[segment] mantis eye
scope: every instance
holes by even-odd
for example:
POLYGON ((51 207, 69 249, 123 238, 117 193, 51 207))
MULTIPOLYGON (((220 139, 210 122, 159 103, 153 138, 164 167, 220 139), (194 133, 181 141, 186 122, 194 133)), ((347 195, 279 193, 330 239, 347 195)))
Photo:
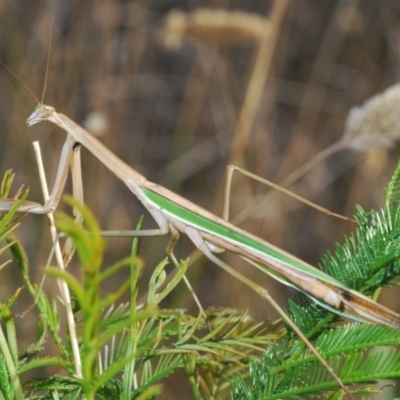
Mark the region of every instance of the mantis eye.
POLYGON ((53 112, 56 110, 53 107, 46 105, 42 103, 38 103, 36 107, 35 106, 35 111, 41 110, 45 110, 49 112, 53 112))

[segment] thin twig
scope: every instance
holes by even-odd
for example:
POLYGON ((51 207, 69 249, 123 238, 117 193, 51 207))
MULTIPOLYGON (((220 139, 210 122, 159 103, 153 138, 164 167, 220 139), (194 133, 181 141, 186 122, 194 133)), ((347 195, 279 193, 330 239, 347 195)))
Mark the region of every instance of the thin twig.
MULTIPOLYGON (((64 280, 57 280, 66 311, 67 320, 74 359, 76 374, 78 377, 82 377, 82 366, 79 349, 79 345, 76 332, 76 327, 72 308, 71 299, 68 286, 64 280)), ((63 272, 65 269, 61 249, 58 241, 56 228, 55 226, 53 213, 49 213, 47 214, 50 226, 50 232, 53 242, 55 245, 55 253, 58 266, 63 272)), ((36 157, 44 200, 48 201, 49 195, 41 154, 39 143, 36 140, 33 144, 36 157)))
POLYGON ((231 153, 228 164, 241 165, 241 152, 248 142, 253 124, 260 102, 262 96, 264 92, 264 88, 269 72, 277 40, 280 30, 282 22, 289 4, 289 0, 275 0, 269 20, 266 20, 264 34, 260 44, 258 52, 245 97, 240 113, 233 140, 231 153))

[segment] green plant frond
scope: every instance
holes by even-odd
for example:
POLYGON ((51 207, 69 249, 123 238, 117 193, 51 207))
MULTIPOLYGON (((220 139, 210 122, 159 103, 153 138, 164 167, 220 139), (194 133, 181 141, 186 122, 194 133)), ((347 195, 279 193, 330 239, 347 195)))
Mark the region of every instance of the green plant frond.
MULTIPOLYGON (((280 347, 275 348, 271 346, 264 355, 261 360, 253 359, 250 363, 249 374, 248 378, 243 375, 232 382, 232 388, 230 399, 235 400, 254 399, 291 399, 307 397, 316 397, 323 396, 337 387, 337 383, 332 381, 331 377, 323 367, 316 361, 311 362, 306 365, 301 365, 285 370, 284 366, 285 360, 282 356, 280 347)), ((339 364, 339 360, 334 360, 329 364, 337 371, 339 364)), ((349 383, 344 379, 345 384, 349 383)))
MULTIPOLYGON (((114 335, 120 334, 123 330, 129 328, 131 321, 132 323, 131 319, 128 315, 125 320, 123 319, 118 322, 112 326, 110 326, 102 332, 99 332, 98 336, 95 341, 90 344, 97 348, 99 348, 106 344, 114 335)), ((137 321, 145 320, 149 318, 153 315, 152 311, 143 310, 135 315, 137 321)))
POLYGON ((13 237, 9 238, 15 230, 19 225, 19 222, 15 221, 17 220, 13 220, 3 227, 3 228, 0 232, 1 232, 0 237, 0 242, 7 240, 9 241, 8 246, 13 245, 14 243, 12 238, 13 237))
POLYGON ((12 296, 8 299, 6 304, 0 304, 0 318, 3 319, 3 318, 6 319, 11 315, 10 309, 15 302, 18 298, 20 293, 21 293, 21 289, 19 287, 12 296))
MULTIPOLYGON (((99 333, 107 332, 109 328, 113 328, 116 325, 127 327, 129 323, 131 316, 130 311, 130 307, 129 303, 123 303, 116 307, 112 304, 107 310, 103 310, 99 326, 99 333)), ((141 318, 146 319, 150 316, 144 313, 142 315, 138 315, 137 318, 133 319, 138 322, 141 318)), ((122 330, 123 335, 124 334, 124 330, 122 330)), ((117 332, 121 330, 119 328, 117 332)))
MULTIPOLYGON (((0 255, 3 255, 7 251, 14 248, 18 243, 13 236, 13 233, 18 226, 20 221, 24 215, 14 218, 17 211, 28 195, 28 191, 23 192, 21 195, 20 191, 15 197, 16 201, 12 208, 9 212, 2 213, 0 217, 0 243, 5 241, 8 242, 4 246, 0 247, 0 255)), ((9 169, 5 174, 0 185, 0 196, 5 198, 9 196, 9 194, 14 176, 9 169)), ((10 307, 13 302, 16 298, 17 292, 13 299, 8 300, 8 305, 4 309, 10 307)), ((0 270, 10 263, 7 261, 0 265, 0 270)))
POLYGON ((57 213, 56 220, 56 225, 57 229, 71 237, 75 245, 80 258, 87 271, 91 273, 98 270, 102 262, 102 256, 105 246, 105 242, 101 236, 100 229, 96 220, 88 208, 67 196, 64 201, 75 209, 77 209, 83 218, 83 226, 75 223, 74 219, 67 215, 62 213, 57 213))
POLYGON ((48 392, 40 391, 37 393, 32 394, 29 396, 29 400, 77 400, 82 398, 81 395, 81 388, 69 391, 67 391, 49 390, 48 392))
POLYGON ((158 315, 158 311, 152 307, 146 307, 146 308, 136 312, 134 316, 132 317, 129 312, 122 314, 117 309, 117 315, 109 315, 109 317, 102 319, 99 325, 99 333, 102 334, 107 333, 107 336, 109 336, 108 331, 112 330, 114 335, 120 332, 125 328, 129 328, 130 324, 133 322, 137 323, 143 321, 147 321, 154 316, 158 315))
POLYGON ((19 400, 24 398, 21 383, 18 376, 17 367, 17 360, 15 357, 15 346, 13 342, 15 339, 7 337, 4 333, 1 324, 0 326, 0 350, 2 358, 4 361, 9 379, 15 393, 15 397, 19 400), (12 342, 10 347, 9 340, 12 342))
MULTIPOLYGON (((176 272, 172 278, 167 284, 166 286, 160 293, 154 294, 154 299, 153 301, 157 304, 158 304, 167 296, 171 293, 171 292, 177 285, 182 279, 184 275, 185 274, 189 264, 189 259, 185 260, 181 260, 181 261, 176 272)), ((160 284, 156 287, 158 288, 160 287, 162 283, 160 279, 160 284)))
POLYGON ((34 379, 28 382, 27 386, 32 389, 39 390, 55 391, 64 392, 72 392, 77 390, 81 390, 81 380, 77 378, 73 377, 67 377, 55 375, 45 379, 34 379))
POLYGON ((8 198, 15 175, 12 171, 11 168, 10 170, 6 170, 3 176, 3 178, 0 185, 0 197, 3 198, 8 198))
POLYGON ((74 277, 71 273, 63 271, 55 267, 47 267, 44 271, 45 274, 51 277, 57 278, 65 281, 69 286, 73 292, 76 299, 80 304, 81 308, 86 305, 86 310, 89 306, 85 301, 85 296, 84 289, 77 278, 74 277))
POLYGON ((7 344, 13 358, 14 363, 18 363, 18 348, 17 339, 16 328, 14 320, 10 314, 5 318, 4 317, 6 330, 7 338, 7 344))
MULTIPOLYGON (((17 227, 18 223, 14 221, 14 223, 12 220, 19 208, 23 203, 28 195, 29 191, 27 189, 16 201, 15 203, 9 212, 2 214, 0 218, 0 232, 1 234, 8 229, 10 229, 7 227, 13 227, 12 231, 13 230, 17 227)), ((20 217, 17 219, 19 220, 22 218, 20 217)))
POLYGON ((5 399, 11 399, 14 397, 14 393, 13 386, 11 385, 7 371, 7 369, 4 358, 0 356, 0 392, 2 397, 0 398, 5 399))
POLYGON ((100 326, 100 330, 105 330, 110 326, 122 320, 126 319, 130 312, 130 303, 122 303, 117 306, 111 305, 103 311, 100 326))
POLYGON ((187 329, 183 336, 181 337, 179 341, 176 342, 176 345, 182 345, 191 339, 198 328, 202 318, 203 318, 201 314, 199 313, 197 317, 193 322, 192 324, 188 325, 184 324, 187 329))
POLYGON ((55 301, 50 301, 48 297, 42 292, 38 295, 37 301, 37 305, 41 312, 41 316, 43 319, 47 328, 50 332, 54 341, 59 344, 63 341, 59 335, 60 322, 59 315, 56 305, 55 301))
POLYGON ((359 221, 359 225, 354 233, 345 239, 344 244, 336 244, 335 254, 328 252, 323 258, 320 264, 321 269, 352 288, 368 295, 373 295, 375 291, 383 286, 388 286, 395 279, 400 277, 400 217, 393 214, 389 208, 385 207, 376 212, 365 213, 361 207, 357 207, 356 219, 359 221))
POLYGON ((20 367, 18 369, 19 374, 25 373, 25 372, 39 368, 51 366, 64 366, 66 365, 66 361, 58 357, 37 357, 28 362, 26 362, 20 367))
POLYGON ((165 281, 167 275, 165 271, 165 268, 168 263, 168 258, 165 258, 157 265, 152 274, 149 283, 148 298, 147 302, 150 303, 157 304, 157 291, 161 288, 165 281))
POLYGON ((94 281, 93 283, 96 284, 100 284, 106 281, 122 269, 128 267, 132 267, 132 264, 138 265, 136 264, 142 264, 142 262, 138 257, 134 257, 130 256, 123 259, 108 267, 105 271, 100 273, 98 277, 98 281, 94 281))
POLYGON ((117 321, 121 319, 126 317, 126 316, 130 311, 130 305, 127 301, 126 303, 122 303, 117 306, 113 304, 107 309, 103 311, 102 321, 112 324, 114 322, 112 321, 117 321))
POLYGON ((117 374, 122 371, 124 366, 131 361, 131 357, 127 356, 115 361, 108 366, 101 374, 97 374, 94 380, 90 384, 91 388, 90 389, 92 393, 96 393, 96 395, 103 394, 111 395, 109 393, 115 393, 116 389, 121 392, 122 385, 119 381, 112 378, 117 374))
POLYGON ((227 331, 224 337, 230 336, 234 334, 236 338, 249 340, 254 339, 259 337, 264 339, 264 343, 271 340, 275 340, 285 337, 286 331, 283 327, 282 319, 277 320, 273 322, 266 320, 259 323, 256 323, 245 313, 232 310, 232 312, 236 312, 237 316, 235 317, 243 320, 242 324, 241 324, 239 329, 234 332, 227 331), (243 318, 239 317, 243 314, 243 318))
POLYGON ((400 161, 399 161, 391 179, 385 191, 385 203, 389 208, 393 210, 398 208, 400 205, 400 161))
MULTIPOLYGON (((303 332, 309 337, 313 337, 313 335, 321 333, 319 332, 325 329, 327 325, 338 318, 337 315, 330 312, 324 308, 318 305, 309 297, 302 293, 297 293, 293 300, 288 298, 288 313, 293 321, 299 328, 303 332)), ((294 339, 298 336, 288 327, 287 339, 294 339)))
POLYGON ((219 323, 214 322, 213 327, 214 329, 208 334, 201 339, 201 340, 205 342, 215 337, 220 333, 222 337, 227 338, 232 334, 234 334, 235 330, 240 329, 240 325, 244 323, 244 322, 247 317, 247 313, 242 314, 241 318, 237 319, 235 314, 233 313, 229 315, 226 315, 222 321, 218 321, 219 323), (230 325, 229 329, 227 331, 225 326, 230 325), (225 329, 225 332, 221 332, 225 329), (233 320, 236 319, 236 321, 233 320))
POLYGON ((31 344, 25 349, 20 352, 19 357, 19 366, 23 365, 28 362, 34 358, 42 351, 46 341, 47 329, 46 324, 41 316, 39 319, 38 325, 37 340, 31 344))
POLYGON ((143 373, 141 377, 140 382, 141 389, 145 389, 154 384, 158 381, 168 376, 179 368, 183 366, 183 360, 181 354, 165 354, 160 357, 154 369, 150 374, 143 373))
POLYGON ((30 281, 28 274, 29 270, 27 257, 25 251, 21 245, 18 241, 14 241, 10 249, 14 259, 17 265, 22 277, 25 284, 32 295, 36 295, 36 292, 33 287, 30 281))
MULTIPOLYGON (((320 335, 314 345, 325 360, 338 359, 348 363, 353 354, 358 354, 364 357, 368 349, 374 349, 384 346, 392 346, 398 344, 400 340, 400 332, 391 330, 387 328, 379 326, 363 324, 350 324, 328 330, 320 335)), ((282 357, 286 354, 285 359, 286 361, 279 366, 280 371, 293 369, 302 364, 304 369, 308 363, 313 364, 315 359, 314 356, 307 351, 303 343, 298 341, 297 346, 299 351, 293 351, 296 347, 294 343, 288 343, 282 346, 280 353, 282 357)), ((344 380, 351 379, 352 371, 343 366, 340 371, 340 375, 344 380)), ((357 366, 353 365, 353 371, 357 370, 357 366)), ((371 374, 376 376, 372 367, 371 374)), ((384 379, 390 379, 392 376, 388 376, 384 379)), ((279 347, 274 346, 273 351, 279 347)), ((377 377, 374 379, 381 379, 377 377)))
MULTIPOLYGON (((120 309, 116 308, 116 314, 110 313, 109 310, 106 312, 107 316, 101 317, 101 321, 99 325, 99 344, 103 345, 115 335, 121 333, 126 334, 124 331, 129 328, 131 323, 146 322, 159 315, 159 311, 151 307, 147 307, 136 312, 133 317, 127 309, 123 314, 120 309)), ((148 334, 142 331, 142 336, 146 336, 148 334)), ((121 310, 125 310, 124 306, 121 310)), ((149 331, 152 332, 150 327, 149 331)), ((126 352, 126 349, 122 350, 126 352)))
POLYGON ((161 384, 157 384, 147 388, 146 390, 141 393, 137 395, 137 400, 150 400, 154 399, 156 395, 161 394, 162 394, 162 390, 163 386, 161 384))
POLYGON ((370 348, 372 349, 383 346, 392 346, 400 343, 400 332, 381 326, 372 325, 368 324, 352 323, 332 329, 321 334, 315 344, 322 354, 328 358, 338 355, 344 356, 349 353, 364 350, 370 348))
MULTIPOLYGON (((1 264, 0 265, 0 271, 4 269, 5 267, 11 263, 11 260, 8 260, 6 261, 1 264)), ((16 242, 14 242, 9 245, 3 247, 0 251, 0 253, 3 253, 12 247, 12 245, 16 242)))

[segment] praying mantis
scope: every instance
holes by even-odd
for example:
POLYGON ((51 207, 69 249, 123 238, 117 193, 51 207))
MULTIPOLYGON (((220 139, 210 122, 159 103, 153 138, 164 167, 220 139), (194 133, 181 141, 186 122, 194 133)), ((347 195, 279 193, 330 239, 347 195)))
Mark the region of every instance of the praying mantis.
MULTIPOLYGON (((78 144, 86 148, 132 191, 156 221, 158 228, 142 231, 129 231, 129 235, 147 236, 171 234, 171 240, 166 251, 177 265, 177 261, 173 255, 173 248, 179 236, 179 232, 186 234, 194 244, 207 258, 239 279, 261 295, 265 296, 265 289, 235 271, 214 254, 226 249, 237 254, 249 262, 283 283, 292 286, 305 293, 320 305, 338 314, 360 321, 383 325, 395 329, 400 329, 400 316, 392 311, 361 294, 347 287, 339 281, 299 259, 261 239, 247 232, 167 189, 149 181, 142 175, 121 160, 92 135, 65 115, 59 113, 51 106, 39 104, 27 120, 27 125, 31 126, 49 121, 67 132, 67 138, 62 150, 57 175, 52 193, 44 205, 25 201, 18 211, 39 214, 44 214, 54 211, 61 198, 74 148, 78 144)), ((13 202, 2 201, 0 205, 0 211, 8 211, 11 207, 13 202)))
MULTIPOLYGON (((203 248, 205 255, 218 264, 227 267, 217 257, 217 251, 224 248, 245 257, 266 272, 275 273, 274 277, 303 291, 314 290, 310 294, 314 300, 341 314, 347 311, 348 316, 355 315, 353 310, 362 309, 357 312, 358 318, 365 321, 382 323, 395 328, 400 326, 398 316, 390 311, 385 323, 386 309, 376 308, 376 303, 359 296, 355 292, 351 292, 351 297, 346 295, 349 291, 341 284, 288 254, 281 251, 265 242, 238 229, 227 222, 204 210, 165 190, 161 193, 156 185, 150 183, 128 165, 122 163, 89 134, 64 116, 60 120, 60 115, 53 109, 46 110, 46 106, 39 105, 36 118, 30 117, 30 125, 41 122, 54 123, 66 131, 67 140, 60 161, 60 169, 63 173, 59 172, 49 201, 44 206, 26 203, 20 210, 35 213, 46 213, 56 208, 61 196, 69 166, 70 159, 74 158, 74 144, 79 143, 89 150, 127 185, 154 217, 161 228, 147 234, 172 234, 172 244, 177 238, 177 230, 188 235, 199 248, 203 248), (168 209, 174 206, 183 215, 177 215, 168 209), (353 306, 345 310, 342 297, 353 306), (366 318, 372 312, 376 319, 366 318), (193 220, 197 215, 201 224, 193 220), (162 199, 166 205, 158 204, 162 199), (206 227, 204 222, 210 222, 206 227), (151 195, 155 198, 152 202, 151 195)), ((265 298, 266 294, 262 284, 257 285, 250 281, 245 282, 265 298)), ((136 232, 137 235, 144 235, 144 232, 136 232)), ((168 248, 172 256, 173 248, 168 248)), ((60 130, 57 134, 64 135, 60 130)))
MULTIPOLYGON (((61 197, 68 171, 70 159, 74 158, 74 147, 76 143, 83 145, 113 172, 138 198, 149 211, 159 225, 159 229, 143 232, 131 232, 137 235, 171 234, 172 238, 168 251, 173 256, 173 245, 178 238, 178 231, 185 233, 206 256, 224 269, 229 267, 216 257, 219 250, 224 249, 238 254, 281 281, 305 292, 317 302, 339 314, 374 323, 380 323, 396 329, 400 327, 398 315, 378 305, 367 298, 347 288, 341 283, 292 256, 256 237, 244 232, 226 221, 204 210, 171 192, 146 180, 143 176, 117 158, 98 141, 67 117, 58 113, 51 107, 40 105, 27 121, 30 126, 43 122, 52 122, 67 132, 67 138, 60 161, 59 171, 50 200, 43 205, 26 203, 20 208, 20 212, 47 213, 55 209, 61 197)), ((265 298, 265 290, 260 286, 243 277, 239 278, 265 298)))
MULTIPOLYGON (((284 284, 292 286, 305 293, 320 305, 338 314, 360 321, 383 325, 400 331, 400 316, 394 312, 346 286, 332 277, 269 243, 247 232, 167 189, 150 181, 120 159, 92 135, 65 115, 59 113, 51 106, 39 104, 27 120, 27 125, 31 126, 49 121, 67 132, 67 137, 63 147, 52 193, 44 205, 26 201, 19 207, 18 212, 41 214, 52 213, 58 205, 67 179, 69 167, 74 171, 73 165, 79 164, 80 145, 89 151, 131 190, 156 221, 158 228, 141 231, 128 231, 129 236, 147 236, 162 235, 170 233, 171 237, 167 252, 176 266, 180 266, 173 253, 173 248, 179 237, 179 232, 186 234, 200 251, 210 260, 258 293, 261 297, 266 298, 299 336, 345 391, 350 394, 341 381, 315 349, 275 302, 264 288, 233 269, 214 254, 226 250, 231 251, 284 284)), ((15 202, 3 198, 0 202, 0 211, 9 211, 15 202)))
MULTIPOLYGON (((63 146, 53 189, 44 205, 37 203, 26 201, 19 207, 18 212, 38 214, 51 214, 56 208, 62 195, 70 166, 72 171, 74 194, 78 193, 77 198, 82 201, 82 185, 80 173, 80 146, 84 147, 90 152, 130 189, 152 216, 159 227, 155 229, 125 232, 130 236, 149 236, 171 234, 167 252, 175 265, 179 268, 179 263, 173 254, 173 248, 179 237, 179 232, 186 234, 197 248, 210 260, 249 287, 270 303, 292 329, 305 343, 309 349, 339 384, 344 391, 352 397, 348 390, 340 379, 309 341, 262 286, 252 281, 231 267, 214 254, 227 250, 235 253, 249 263, 283 283, 302 291, 317 303, 335 313, 359 321, 383 325, 400 331, 400 316, 392 311, 348 287, 330 276, 288 253, 228 222, 226 212, 223 219, 158 184, 149 181, 141 174, 120 159, 91 134, 68 117, 57 112, 53 107, 40 103, 26 121, 29 127, 40 123, 51 122, 67 132, 67 137, 63 146)), ((15 204, 14 200, 0 199, 0 211, 9 211, 15 204)), ((183 279, 190 290, 190 285, 184 275, 183 279)))

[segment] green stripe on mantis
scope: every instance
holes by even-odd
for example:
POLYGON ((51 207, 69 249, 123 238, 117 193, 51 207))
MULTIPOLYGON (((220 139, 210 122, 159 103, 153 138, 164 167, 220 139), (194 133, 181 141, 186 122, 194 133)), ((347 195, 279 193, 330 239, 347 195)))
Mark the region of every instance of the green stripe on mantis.
MULTIPOLYGON (((242 247, 254 250, 265 258, 270 258, 286 265, 287 267, 295 269, 312 277, 344 289, 348 289, 345 285, 332 277, 284 251, 260 239, 257 239, 230 224, 227 226, 221 223, 216 222, 197 214, 182 206, 146 188, 141 188, 142 192, 145 196, 153 205, 164 213, 172 216, 176 219, 199 230, 221 238, 233 244, 237 244, 242 247)), ((277 273, 273 273, 277 279, 286 284, 293 285, 285 278, 278 279, 277 273)), ((269 268, 267 273, 271 274, 269 268)))

